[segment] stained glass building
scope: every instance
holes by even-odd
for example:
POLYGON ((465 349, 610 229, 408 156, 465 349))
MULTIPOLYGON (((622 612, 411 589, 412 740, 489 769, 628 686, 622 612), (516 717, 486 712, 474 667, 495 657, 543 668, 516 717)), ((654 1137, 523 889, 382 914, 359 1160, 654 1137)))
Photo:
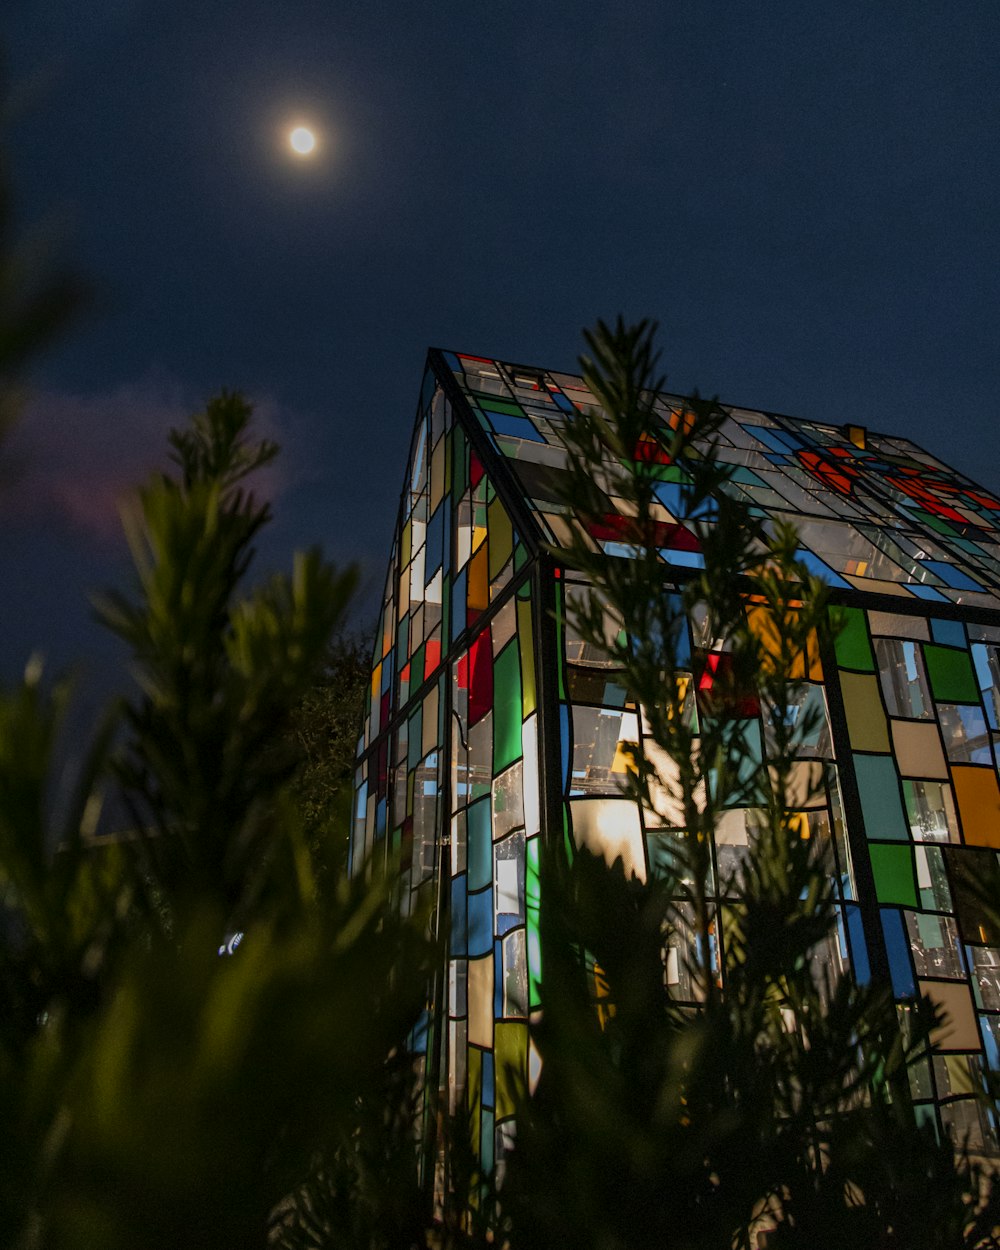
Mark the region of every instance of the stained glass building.
MULTIPOLYGON (((412 1040, 439 1110, 469 1110, 475 1149, 489 1171, 513 1134, 514 1072, 530 1077, 536 1068, 527 1023, 540 1004, 538 840, 557 830, 647 879, 669 853, 670 812, 643 812, 620 792, 629 744, 644 731, 608 661, 557 620, 570 576, 557 559, 576 522, 559 501, 566 457, 559 431, 593 399, 578 377, 447 352, 429 352, 389 566, 358 759, 351 870, 391 849, 402 854, 404 909, 425 900, 448 947, 426 1017, 412 1040)), ((761 517, 795 522, 805 563, 826 578, 848 624, 832 646, 811 659, 801 700, 822 712, 805 751, 826 782, 803 816, 813 836, 827 840, 838 892, 838 929, 821 956, 835 970, 886 982, 902 1005, 922 990, 948 1012, 934 1053, 911 1079, 919 1115, 985 1152, 997 1150, 996 1130, 971 1094, 982 1066, 1000 1070, 1000 933, 975 890, 1000 846, 1000 501, 905 439, 728 407, 719 456, 733 466, 730 489, 761 517)), ((683 464, 664 464, 657 493, 662 507, 662 559, 680 575, 701 563, 698 535, 680 519, 683 464)), ((754 811, 734 807, 717 828, 713 851, 720 881, 752 834, 754 811)), ((588 522, 591 540, 609 553, 628 555, 610 496, 602 522, 588 522)), ((669 953, 666 975, 678 999, 694 995, 681 949, 669 953)), ((656 399, 665 423, 680 411, 680 399, 656 399)), ((762 744, 763 726, 750 720, 747 737, 762 744)))

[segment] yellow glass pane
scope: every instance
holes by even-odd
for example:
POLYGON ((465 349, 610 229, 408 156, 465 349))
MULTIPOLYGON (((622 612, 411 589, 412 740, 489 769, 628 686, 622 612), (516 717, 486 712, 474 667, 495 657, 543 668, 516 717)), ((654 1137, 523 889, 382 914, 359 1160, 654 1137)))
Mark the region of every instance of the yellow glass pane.
POLYGON ((525 1089, 526 1081, 528 1038, 527 1025, 519 1022, 496 1022, 495 1051, 496 1113, 497 1120, 513 1115, 517 1104, 525 1089))
POLYGON ((492 1049, 493 1043, 494 960, 492 952, 485 957, 469 960, 467 989, 468 1001, 468 1040, 470 1044, 492 1049))
POLYGON ((470 611, 480 612, 485 610, 489 604, 489 585, 488 544, 482 544, 472 557, 468 570, 468 607, 470 611))
POLYGON ((536 707, 535 676, 531 604, 529 600, 517 599, 517 625, 522 677, 522 716, 526 719, 533 713, 536 707))
POLYGON ((851 746, 854 750, 884 753, 890 753, 889 736, 879 691, 878 679, 875 675, 841 672, 840 677, 851 746))
POLYGON ((490 533, 490 561, 489 572, 491 581, 497 577, 511 556, 513 543, 513 533, 510 519, 500 499, 496 497, 488 507, 488 525, 490 533))

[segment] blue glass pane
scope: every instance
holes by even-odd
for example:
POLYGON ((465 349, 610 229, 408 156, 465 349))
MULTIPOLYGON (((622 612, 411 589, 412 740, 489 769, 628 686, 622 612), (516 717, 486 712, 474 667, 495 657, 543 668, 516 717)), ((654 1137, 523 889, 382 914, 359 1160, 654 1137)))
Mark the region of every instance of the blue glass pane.
POLYGON ((932 619, 930 623, 934 641, 941 644, 964 648, 966 644, 964 625, 959 621, 940 620, 932 619))
POLYGON ((881 917, 892 981, 894 995, 897 999, 916 997, 916 987, 910 957, 909 943, 900 912, 888 909, 881 909, 881 917))
POLYGON ((468 896, 468 947, 470 956, 481 956, 491 952, 493 940, 493 890, 488 888, 468 896))
POLYGON ((450 952, 453 957, 464 956, 467 952, 467 939, 466 886, 467 879, 464 874, 452 879, 451 886, 450 911, 451 930, 450 939, 450 952))
POLYGON ((851 948, 851 958, 856 978, 859 984, 869 984, 871 977, 870 966, 864 933, 862 917, 859 908, 855 906, 849 906, 845 908, 851 948))

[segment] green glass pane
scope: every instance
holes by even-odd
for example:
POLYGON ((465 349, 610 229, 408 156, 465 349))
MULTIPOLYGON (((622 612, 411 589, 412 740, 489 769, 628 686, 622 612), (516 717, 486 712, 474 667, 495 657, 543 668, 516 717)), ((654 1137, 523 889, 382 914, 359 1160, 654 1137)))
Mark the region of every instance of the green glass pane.
POLYGON ((937 701, 961 703, 979 701, 979 691, 970 657, 967 651, 925 643, 923 651, 933 696, 937 701))
POLYGON ((486 410, 522 417, 526 416, 523 409, 515 403, 500 399, 493 395, 485 395, 480 392, 480 402, 486 410))
POLYGON ((860 608, 843 608, 840 613, 840 618, 844 624, 842 631, 837 635, 835 643, 837 662, 844 667, 869 672, 874 671, 874 663, 864 613, 860 608))
POLYGON ((452 469, 452 498, 457 506, 467 487, 467 445, 464 437, 456 430, 453 442, 452 469))
POLYGON ((910 846, 870 844, 869 848, 878 901, 882 904, 895 904, 915 908, 919 906, 910 846))
POLYGON ((410 717, 408 724, 408 744, 407 767, 410 772, 416 767, 421 757, 422 733, 422 712, 423 706, 421 702, 410 717))
POLYGON ((496 1022, 494 1047, 496 1091, 496 1114, 497 1120, 513 1115, 520 1096, 524 1093, 528 1043, 528 1030, 526 1024, 519 1022, 496 1022))
POLYGON ((415 691, 420 686, 424 679, 425 645, 421 644, 414 655, 411 662, 411 675, 410 677, 411 689, 415 691))
POLYGON ((540 1006, 541 958, 539 924, 540 896, 539 877, 539 837, 528 838, 526 845, 526 883, 525 887, 529 1000, 529 1009, 533 1010, 540 1006))
POLYGON ((855 754, 853 758, 867 835, 871 839, 909 841, 909 827, 903 810, 898 777, 892 758, 887 756, 869 756, 855 754))
POLYGON ((512 640, 494 661, 494 736, 493 767, 494 775, 501 772, 522 755, 522 704, 520 662, 516 641, 512 640))
POLYGON ((488 799, 482 799, 472 804, 468 809, 467 836, 467 856, 468 888, 470 892, 486 887, 491 882, 493 860, 490 803, 488 799))
POLYGON ((480 1151, 480 1157, 483 1174, 488 1175, 492 1172, 494 1163, 494 1133, 495 1119, 493 1110, 484 1108, 482 1114, 482 1121, 480 1151))

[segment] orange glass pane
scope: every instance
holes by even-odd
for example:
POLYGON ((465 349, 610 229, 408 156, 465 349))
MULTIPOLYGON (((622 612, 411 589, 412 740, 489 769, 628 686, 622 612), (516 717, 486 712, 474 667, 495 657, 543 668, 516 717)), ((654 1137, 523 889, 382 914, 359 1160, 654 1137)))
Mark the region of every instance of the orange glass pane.
POLYGON ((952 770, 952 780, 966 844, 1000 848, 1000 789, 998 785, 996 772, 991 768, 968 766, 954 766, 952 770))
MULTIPOLYGON (((780 649, 779 633, 772 613, 768 608, 761 606, 753 606, 748 609, 747 618, 750 629, 760 643, 765 657, 773 661, 778 657, 780 649)), ((823 676, 817 637, 813 630, 807 641, 806 654, 796 657, 792 669, 791 676, 792 680, 823 681, 823 676)))

